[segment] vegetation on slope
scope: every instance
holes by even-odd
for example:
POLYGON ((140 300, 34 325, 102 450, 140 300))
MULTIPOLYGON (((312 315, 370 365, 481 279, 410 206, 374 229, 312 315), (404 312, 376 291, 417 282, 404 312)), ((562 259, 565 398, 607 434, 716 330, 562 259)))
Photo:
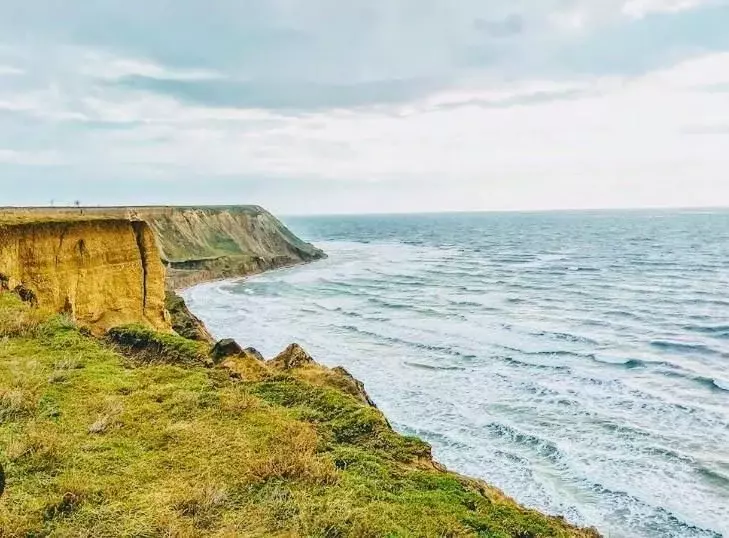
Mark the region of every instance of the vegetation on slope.
POLYGON ((381 413, 357 397, 357 387, 336 371, 308 363, 286 370, 283 360, 265 363, 247 351, 213 368, 200 343, 135 327, 120 328, 103 340, 93 338, 62 317, 47 318, 8 292, 0 294, 0 462, 5 467, 7 485, 0 503, 0 537, 219 536, 403 537, 408 536, 554 537, 597 536, 592 531, 578 530, 557 519, 524 509, 485 484, 439 470, 430 459, 428 445, 415 438, 401 436, 392 431, 381 413))

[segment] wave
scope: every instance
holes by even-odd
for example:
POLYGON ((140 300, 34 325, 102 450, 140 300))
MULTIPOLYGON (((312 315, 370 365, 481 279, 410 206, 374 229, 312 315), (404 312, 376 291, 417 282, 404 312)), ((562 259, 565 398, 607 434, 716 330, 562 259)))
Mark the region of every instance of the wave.
POLYGON ((462 301, 456 300, 449 300, 449 304, 453 306, 461 306, 468 307, 481 308, 485 306, 481 303, 466 300, 462 301))
POLYGON ((498 358, 510 364, 518 366, 524 366, 544 370, 554 370, 559 371, 568 372, 572 369, 570 367, 562 365, 553 365, 537 363, 534 363, 513 358, 513 357, 498 356, 494 358, 498 358))
POLYGON ((428 351, 437 352, 467 360, 472 360, 477 358, 475 355, 463 353, 450 346, 428 344, 420 342, 416 342, 402 338, 389 336, 376 332, 360 328, 353 325, 345 325, 341 326, 336 324, 332 326, 340 329, 356 333, 364 336, 368 336, 379 340, 393 344, 401 345, 424 351, 428 351))
MULTIPOLYGON (((678 538, 698 537, 705 538, 723 538, 722 534, 714 530, 698 526, 693 524, 667 508, 649 503, 626 491, 616 490, 599 483, 589 484, 589 489, 600 496, 614 499, 612 503, 615 506, 630 506, 632 510, 647 512, 651 515, 646 517, 644 524, 648 527, 644 530, 651 536, 662 536, 678 538)), ((631 536, 641 535, 639 527, 634 527, 631 536)))
POLYGON ((642 368, 647 366, 647 362, 637 359, 616 357, 612 357, 601 355, 591 355, 593 360, 600 363, 623 367, 629 369, 642 368))
POLYGON ((404 361, 404 364, 411 367, 421 369, 439 371, 464 371, 467 369, 463 367, 453 366, 440 366, 418 363, 414 362, 404 361))
POLYGON ((716 391, 723 392, 729 392, 729 382, 723 380, 710 377, 702 376, 695 376, 691 378, 691 379, 708 388, 716 391))
POLYGON ((554 350, 532 351, 525 351, 513 348, 508 348, 512 350, 530 356, 543 356, 566 357, 576 358, 583 359, 594 359, 594 355, 587 353, 582 353, 566 350, 554 350))
POLYGON ((602 270, 603 269, 593 267, 571 266, 570 265, 567 269, 570 271, 575 272, 588 272, 592 273, 601 272, 602 270))
POLYGON ((726 381, 714 378, 715 379, 712 379, 713 384, 715 387, 721 389, 719 390, 729 391, 729 381, 726 381))
POLYGON ((717 484, 723 488, 727 491, 729 491, 729 475, 723 473, 719 471, 715 470, 711 468, 705 464, 700 464, 697 469, 698 473, 710 481, 717 484))
POLYGON ((559 463, 564 457, 555 442, 545 439, 533 434, 521 432, 514 427, 504 423, 496 422, 492 422, 483 427, 494 437, 508 439, 510 444, 522 446, 530 449, 540 456, 554 463, 559 463))
POLYGON ((529 333, 534 336, 542 336, 549 337, 550 339, 566 341, 576 343, 581 343, 596 346, 600 343, 590 338, 582 336, 569 333, 562 332, 540 331, 529 333))
POLYGON ((682 327, 683 330, 709 335, 718 338, 725 338, 729 339, 729 325, 687 325, 682 327))
POLYGON ((661 340, 652 340, 649 345, 662 350, 686 353, 693 353, 704 354, 719 355, 720 353, 706 345, 702 344, 661 340))
POLYGON ((622 310, 610 310, 603 312, 604 315, 613 317, 630 319, 637 320, 641 318, 633 312, 622 310))

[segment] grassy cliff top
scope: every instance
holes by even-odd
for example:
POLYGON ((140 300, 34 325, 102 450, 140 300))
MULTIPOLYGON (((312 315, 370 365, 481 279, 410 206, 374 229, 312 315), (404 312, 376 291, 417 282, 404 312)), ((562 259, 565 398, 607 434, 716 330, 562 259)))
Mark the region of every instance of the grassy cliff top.
POLYGON ((409 536, 530 538, 539 537, 597 536, 593 532, 574 528, 559 520, 520 507, 492 487, 439 469, 429 457, 430 447, 420 440, 395 433, 380 412, 363 401, 356 382, 344 373, 305 362, 294 365, 292 359, 264 362, 251 353, 236 356, 215 367, 206 345, 136 327, 119 328, 102 341, 86 335, 63 317, 46 317, 7 292, 0 294, 0 459, 8 479, 0 505, 0 538, 27 536, 145 536, 404 537, 409 536))
POLYGON ((81 221, 114 218, 128 218, 133 213, 145 216, 161 216, 174 211, 197 210, 208 212, 226 211, 249 215, 256 215, 266 212, 261 206, 251 205, 211 206, 156 206, 125 206, 77 207, 64 206, 54 207, 0 207, 0 225, 24 223, 81 221))
POLYGON ((120 215, 84 214, 76 213, 28 212, 16 212, 0 210, 0 226, 26 225, 31 224, 66 223, 95 222, 111 220, 117 221, 122 220, 120 215))

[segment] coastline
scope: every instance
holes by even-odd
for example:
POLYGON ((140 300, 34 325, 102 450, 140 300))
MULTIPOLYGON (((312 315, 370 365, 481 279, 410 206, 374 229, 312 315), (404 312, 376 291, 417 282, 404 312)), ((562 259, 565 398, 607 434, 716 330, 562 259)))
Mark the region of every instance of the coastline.
MULTIPOLYGON (((469 484, 487 498, 495 495, 498 500, 512 503, 522 506, 518 501, 508 496, 504 492, 482 479, 466 475, 449 468, 433 457, 430 444, 427 444, 428 450, 423 462, 426 467, 438 472, 456 476, 464 483, 469 484)), ((250 277, 284 269, 307 265, 328 257, 325 253, 322 258, 292 263, 288 265, 264 270, 236 277, 218 278, 200 281, 195 284, 182 288, 174 289, 175 293, 182 292, 196 286, 214 282, 241 282, 250 277)), ((333 371, 339 370, 345 373, 345 375, 353 381, 362 400, 370 406, 382 413, 367 392, 363 382, 355 378, 340 366, 336 366, 333 371)), ((545 516, 559 521, 568 526, 574 525, 561 515, 538 511, 545 516)), ((603 536, 593 527, 581 529, 585 532, 585 537, 594 538, 599 538, 603 536)), ((202 320, 185 303, 185 307, 195 320, 198 320, 208 334, 212 334, 202 320)), ((404 435, 393 428, 388 418, 382 414, 388 428, 397 434, 404 435)), ((322 366, 302 350, 312 363, 320 367, 327 368, 322 366)), ((242 345, 256 345, 247 342, 242 345)), ((247 349, 255 351, 255 347, 247 349)), ((295 346, 298 348, 298 344, 291 344, 295 346)))
POLYGON ((253 536, 268 536, 283 528, 298 535, 330 535, 328 529, 337 528, 336 536, 467 536, 597 538, 598 532, 523 506, 486 482, 449 471, 432 457, 432 446, 419 438, 397 433, 368 395, 363 384, 342 367, 326 368, 295 343, 268 361, 253 348, 215 339, 174 290, 209 282, 244 279, 270 271, 298 266, 327 257, 322 251, 296 237, 267 212, 256 209, 255 216, 204 209, 168 210, 155 226, 138 219, 58 220, 49 228, 43 214, 35 222, 11 223, 0 239, 0 336, 0 411, 10 406, 9 421, 0 421, 0 446, 11 447, 1 461, 9 480, 0 509, 0 528, 10 528, 8 536, 23 536, 44 529, 72 534, 115 535, 119 518, 107 510, 110 502, 141 514, 146 535, 158 535, 154 529, 190 528, 189 536, 203 536, 211 525, 221 529, 229 517, 236 529, 254 529, 253 536), (165 275, 168 258, 161 246, 187 256, 183 287, 165 275), (228 261, 212 268, 200 263, 200 253, 221 251, 223 247, 231 253, 215 259, 228 261), (207 476, 214 498, 188 482, 194 476, 207 476), (143 493, 152 489, 170 493, 152 499, 152 509, 143 493), (39 444, 29 449, 16 442, 18 435, 39 444), (258 527, 249 527, 251 502, 256 510, 258 527), (170 450, 174 461, 189 458, 187 465, 176 466, 166 459, 170 450), (288 515, 285 528, 277 511, 281 505, 288 515), (151 307, 160 315, 156 325, 148 318, 151 307), (327 508, 346 501, 345 513, 327 508), (124 237, 128 248, 118 249, 124 237))
POLYGON ((300 266, 312 264, 325 259, 329 256, 325 254, 323 257, 307 260, 291 261, 281 265, 273 266, 242 274, 229 276, 224 276, 207 278, 203 277, 199 280, 192 283, 181 285, 174 285, 174 280, 167 280, 168 288, 177 293, 183 292, 199 285, 207 284, 217 282, 223 282, 227 281, 234 282, 242 281, 250 277, 280 270, 294 268, 300 266))

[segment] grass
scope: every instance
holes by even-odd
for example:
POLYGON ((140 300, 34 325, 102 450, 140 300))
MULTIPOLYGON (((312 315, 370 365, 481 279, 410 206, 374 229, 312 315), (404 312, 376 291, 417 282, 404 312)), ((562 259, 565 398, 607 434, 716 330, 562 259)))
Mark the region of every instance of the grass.
POLYGON ((6 492, 0 500, 0 537, 240 537, 451 537, 470 536, 508 538, 594 536, 558 520, 522 508, 485 484, 438 470, 429 459, 429 446, 422 441, 394 433, 380 412, 339 389, 331 371, 315 365, 283 373, 263 364, 244 367, 233 377, 228 369, 198 360, 199 344, 133 327, 119 329, 114 344, 85 335, 64 318, 42 316, 9 293, 0 293, 0 457, 7 476, 6 492), (151 343, 139 352, 142 340, 151 343), (123 344, 131 338, 138 346, 123 344))

